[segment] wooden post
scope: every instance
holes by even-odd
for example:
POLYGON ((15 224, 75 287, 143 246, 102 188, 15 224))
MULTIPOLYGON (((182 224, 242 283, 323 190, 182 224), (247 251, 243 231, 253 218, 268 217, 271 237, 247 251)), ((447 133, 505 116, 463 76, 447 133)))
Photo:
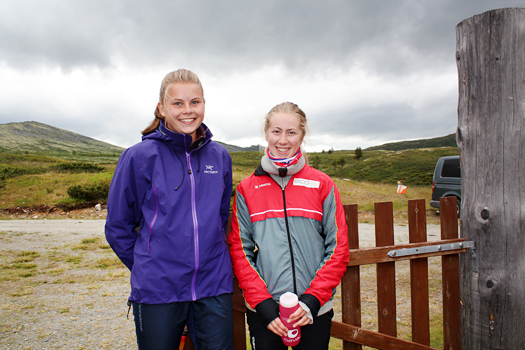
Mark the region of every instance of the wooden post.
MULTIPOLYGON (((412 341, 425 345, 430 346, 430 329, 429 325, 430 313, 429 309, 428 258, 424 257, 410 260, 411 292, 412 337, 412 341)), ((409 236, 409 243, 427 242, 427 233, 425 203, 425 199, 408 200, 409 236)))
MULTIPOLYGON (((350 324, 357 327, 361 328, 361 301, 360 296, 361 292, 360 281, 360 266, 349 266, 341 282, 342 322, 346 324, 350 324)), ((358 222, 358 207, 356 203, 351 205, 344 205, 346 220, 348 231, 349 249, 359 249, 358 222)), ((362 346, 359 344, 343 341, 343 350, 361 350, 362 346)))
MULTIPOLYGON (((442 279, 443 301, 443 322, 444 344, 443 350, 461 350, 461 334, 458 330, 461 328, 460 303, 460 291, 459 254, 442 256, 442 279)), ((457 209, 457 197, 452 196, 440 198, 440 218, 441 240, 452 239, 457 239, 459 236, 458 232, 457 209)))
POLYGON ((462 21, 456 26, 459 94, 457 140, 461 159, 462 179, 462 193, 461 234, 465 239, 475 241, 476 248, 461 256, 462 349, 525 349, 525 333, 523 329, 525 314, 525 48, 525 8, 507 8, 490 11, 462 21))
MULTIPOLYGON (((377 288, 378 326, 378 331, 397 338, 396 299, 395 272, 395 262, 386 262, 377 264, 377 288)), ((377 247, 394 245, 393 202, 380 202, 374 203, 375 223, 375 235, 377 247)))

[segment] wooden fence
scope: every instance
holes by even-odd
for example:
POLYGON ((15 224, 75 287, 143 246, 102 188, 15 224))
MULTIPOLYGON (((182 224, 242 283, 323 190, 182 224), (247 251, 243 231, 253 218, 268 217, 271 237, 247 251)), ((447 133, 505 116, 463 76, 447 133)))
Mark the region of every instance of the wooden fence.
MULTIPOLYGON (((459 283, 459 254, 467 251, 465 239, 458 239, 458 225, 456 207, 456 197, 441 198, 441 240, 427 243, 425 200, 408 200, 408 210, 409 244, 394 245, 393 206, 391 202, 375 203, 375 229, 376 247, 359 249, 358 216, 357 205, 345 205, 350 247, 350 260, 341 284, 342 322, 333 322, 330 336, 343 340, 343 350, 360 350, 364 346, 385 350, 424 350, 435 349, 430 347, 430 329, 428 271, 428 257, 442 256, 443 320, 444 350, 461 350, 460 298, 459 283), (410 260, 411 305, 412 323, 412 342, 397 338, 395 268, 395 261, 410 260), (361 302, 360 265, 377 264, 377 288, 378 332, 361 328, 361 302)), ((246 350, 245 306, 242 293, 236 283, 233 297, 234 315, 234 350, 246 350)), ((191 341, 187 341, 183 349, 194 349, 191 341)))

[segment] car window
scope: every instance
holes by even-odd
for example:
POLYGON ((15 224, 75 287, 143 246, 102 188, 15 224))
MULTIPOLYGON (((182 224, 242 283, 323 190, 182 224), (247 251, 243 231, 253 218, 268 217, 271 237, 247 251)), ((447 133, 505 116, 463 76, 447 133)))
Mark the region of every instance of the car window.
POLYGON ((452 159, 446 159, 443 164, 441 175, 441 177, 454 177, 461 178, 460 162, 459 158, 454 158, 452 159))

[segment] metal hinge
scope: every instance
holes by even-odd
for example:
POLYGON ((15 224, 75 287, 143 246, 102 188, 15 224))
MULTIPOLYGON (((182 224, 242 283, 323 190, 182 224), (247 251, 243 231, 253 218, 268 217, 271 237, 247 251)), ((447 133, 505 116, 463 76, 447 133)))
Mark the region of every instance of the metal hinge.
POLYGON ((415 248, 405 248, 397 250, 392 250, 387 253, 391 258, 412 255, 431 253, 443 251, 455 250, 464 249, 475 249, 475 241, 466 241, 464 242, 452 243, 448 244, 436 245, 423 246, 415 248))

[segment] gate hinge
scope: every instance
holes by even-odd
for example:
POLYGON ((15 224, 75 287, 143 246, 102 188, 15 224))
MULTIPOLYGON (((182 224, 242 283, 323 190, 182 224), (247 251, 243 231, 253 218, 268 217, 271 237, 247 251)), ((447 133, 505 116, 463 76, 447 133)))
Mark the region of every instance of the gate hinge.
POLYGON ((424 246, 413 248, 405 248, 396 250, 392 250, 387 253, 391 258, 412 255, 431 253, 443 251, 457 250, 464 249, 475 249, 475 241, 464 241, 466 242, 448 243, 450 244, 434 245, 424 246))

